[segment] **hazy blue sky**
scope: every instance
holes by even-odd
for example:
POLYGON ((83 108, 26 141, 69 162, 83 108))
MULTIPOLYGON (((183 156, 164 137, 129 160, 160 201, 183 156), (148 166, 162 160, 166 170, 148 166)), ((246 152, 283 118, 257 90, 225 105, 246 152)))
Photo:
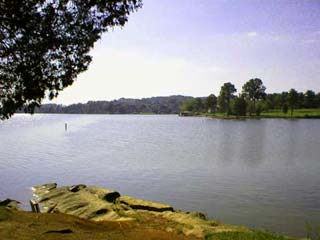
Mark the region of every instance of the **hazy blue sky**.
POLYGON ((63 91, 55 102, 65 104, 95 100, 109 100, 122 97, 139 98, 153 96, 163 96, 177 94, 197 96, 206 96, 212 93, 218 94, 221 85, 228 81, 234 83, 239 91, 244 83, 251 78, 257 77, 262 79, 267 88, 267 92, 279 92, 293 87, 301 91, 308 89, 320 91, 320 0, 176 0, 144 0, 143 8, 131 15, 128 24, 122 29, 117 28, 105 34, 92 51, 93 61, 88 71, 80 75, 77 81, 70 87, 63 91))

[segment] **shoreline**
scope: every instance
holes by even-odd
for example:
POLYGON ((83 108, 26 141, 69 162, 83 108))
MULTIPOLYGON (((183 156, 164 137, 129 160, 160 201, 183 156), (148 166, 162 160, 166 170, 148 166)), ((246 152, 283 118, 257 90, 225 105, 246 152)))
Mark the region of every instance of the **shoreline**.
POLYGON ((177 113, 123 113, 125 114, 119 113, 36 113, 32 114, 26 113, 15 113, 15 115, 27 115, 31 116, 36 115, 99 115, 99 116, 103 115, 107 115, 111 116, 115 115, 122 116, 131 116, 129 115, 136 116, 163 116, 167 115, 171 116, 190 117, 204 117, 218 119, 230 120, 235 120, 258 119, 313 119, 320 119, 320 109, 316 114, 298 113, 300 112, 294 113, 292 118, 290 114, 275 113, 269 112, 264 112, 259 116, 252 115, 252 116, 247 115, 245 116, 227 115, 220 113, 214 113, 216 114, 208 113, 194 113, 190 112, 186 113, 183 112, 177 113))
POLYGON ((250 116, 242 116, 230 115, 228 116, 224 114, 216 113, 218 114, 200 113, 187 113, 189 114, 180 113, 179 116, 182 117, 204 117, 216 119, 233 120, 238 120, 257 119, 285 119, 289 120, 306 119, 320 119, 320 115, 293 115, 292 117, 289 115, 283 115, 269 114, 263 113, 262 112, 260 116, 254 116, 256 115, 250 116))
MULTIPOLYGON (((2 204, 7 210, 0 209, 0 229, 2 229, 1 224, 5 223, 3 215, 8 215, 13 214, 12 219, 16 215, 23 215, 32 219, 41 217, 46 218, 51 218, 55 222, 63 222, 65 218, 71 219, 70 226, 65 226, 58 229, 50 229, 46 231, 57 233, 68 232, 62 235, 68 234, 71 235, 82 230, 75 227, 74 223, 82 219, 85 225, 92 226, 104 224, 126 226, 123 230, 125 235, 130 233, 131 226, 135 226, 135 231, 142 232, 151 230, 150 235, 163 236, 167 237, 155 239, 206 239, 210 240, 223 239, 266 239, 293 240, 294 238, 283 236, 277 234, 254 230, 251 230, 246 227, 225 224, 215 220, 208 219, 205 214, 198 212, 186 212, 178 210, 167 204, 153 202, 123 195, 116 191, 94 186, 88 186, 81 184, 70 186, 58 187, 56 183, 51 183, 38 186, 33 188, 36 198, 35 200, 40 208, 40 213, 34 213, 23 211, 17 207, 17 203, 13 200, 6 205, 2 204)), ((131 237, 122 239, 136 239, 131 237)), ((0 238, 3 237, 0 230, 0 238)), ((119 239, 115 237, 109 239, 119 239)), ((15 239, 13 238, 3 238, 6 239, 15 239)), ((78 239, 86 239, 84 238, 75 238, 78 239)), ((47 224, 51 224, 50 220, 47 224)))

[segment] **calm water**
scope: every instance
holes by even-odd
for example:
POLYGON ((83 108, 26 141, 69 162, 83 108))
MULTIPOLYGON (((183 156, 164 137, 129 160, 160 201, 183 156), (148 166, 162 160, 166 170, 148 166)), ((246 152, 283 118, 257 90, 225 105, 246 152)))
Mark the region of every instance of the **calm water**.
POLYGON ((117 190, 121 193, 143 198, 172 204, 176 209, 204 211, 211 217, 225 222, 285 233, 294 236, 305 236, 305 222, 311 223, 320 229, 320 120, 250 120, 242 121, 199 118, 180 118, 175 116, 94 115, 17 115, 13 119, 0 123, 0 198, 11 198, 20 200, 27 209, 27 201, 32 195, 29 187, 49 182, 56 182, 60 185, 84 183, 88 185, 97 185, 117 190), (68 132, 64 128, 64 122, 68 123, 68 132))

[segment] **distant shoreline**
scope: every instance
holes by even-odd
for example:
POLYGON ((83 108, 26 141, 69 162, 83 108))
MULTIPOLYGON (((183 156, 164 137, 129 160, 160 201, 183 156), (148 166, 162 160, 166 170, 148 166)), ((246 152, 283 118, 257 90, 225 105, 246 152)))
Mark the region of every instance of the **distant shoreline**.
POLYGON ((145 116, 151 115, 154 116, 163 116, 167 115, 174 116, 174 115, 182 117, 203 117, 216 119, 229 120, 236 120, 259 119, 312 119, 320 119, 320 112, 319 115, 293 115, 291 118, 290 114, 284 115, 280 115, 269 113, 263 113, 262 112, 260 116, 240 116, 230 115, 228 116, 224 114, 218 113, 214 114, 210 113, 189 113, 187 114, 183 113, 177 114, 179 113, 36 113, 32 114, 19 112, 20 113, 15 113, 15 115, 24 115, 22 114, 31 115, 121 115, 126 116, 124 115, 140 116, 138 115, 145 116))
POLYGON ((220 119, 232 119, 237 120, 237 119, 241 120, 248 119, 320 119, 320 109, 298 109, 293 112, 293 113, 292 117, 290 113, 284 113, 280 110, 275 110, 266 112, 262 112, 259 116, 255 115, 250 116, 248 115, 245 116, 227 115, 223 113, 200 113, 186 112, 182 112, 181 111, 180 116, 185 117, 190 117, 195 116, 200 117, 204 117, 220 119))

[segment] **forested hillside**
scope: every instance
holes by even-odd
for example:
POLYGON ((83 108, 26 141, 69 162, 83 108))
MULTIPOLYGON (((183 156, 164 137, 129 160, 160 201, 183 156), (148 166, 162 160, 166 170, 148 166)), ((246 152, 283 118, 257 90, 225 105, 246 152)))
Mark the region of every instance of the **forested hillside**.
POLYGON ((135 114, 142 113, 165 114, 177 114, 180 112, 180 108, 182 104, 186 99, 190 99, 191 97, 176 95, 178 96, 160 97, 155 97, 139 99, 134 99, 122 98, 118 100, 108 101, 90 101, 84 104, 80 103, 66 106, 54 104, 45 104, 41 106, 41 108, 36 109, 35 113, 59 113, 82 114, 135 114))

